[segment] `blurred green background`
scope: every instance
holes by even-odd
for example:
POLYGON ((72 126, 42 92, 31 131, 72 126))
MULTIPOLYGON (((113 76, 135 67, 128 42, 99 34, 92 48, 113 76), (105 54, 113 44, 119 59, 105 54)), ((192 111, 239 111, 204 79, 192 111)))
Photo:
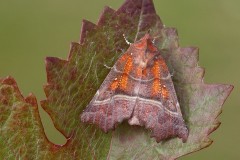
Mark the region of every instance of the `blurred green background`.
MULTIPOLYGON (((185 0, 172 1, 168 0, 155 0, 155 8, 166 26, 171 27, 177 27, 181 46, 196 46, 200 48, 200 66, 206 68, 205 83, 221 83, 232 84, 236 87, 224 105, 223 112, 219 118, 222 124, 218 130, 210 136, 215 141, 210 147, 199 152, 186 156, 180 159, 187 160, 200 160, 205 159, 224 160, 228 159, 231 160, 240 159, 240 151, 239 147, 240 139, 240 102, 239 92, 240 86, 240 61, 240 15, 240 0, 203 0, 199 1, 185 0)), ((81 25, 81 20, 84 18, 96 23, 101 12, 104 6, 109 5, 116 10, 125 0, 111 1, 113 0, 104 0, 98 1, 94 0, 43 0, 39 1, 33 0, 7 0, 9 1, 0 0, 0 77, 4 77, 10 75, 16 79, 21 90, 25 96, 32 91, 40 101, 45 98, 42 85, 46 83, 46 77, 44 59, 47 55, 67 59, 70 41, 79 41, 81 25)), ((48 116, 40 109, 42 118, 47 135, 51 141, 60 144, 64 144, 65 140, 62 135, 55 130, 48 116)))

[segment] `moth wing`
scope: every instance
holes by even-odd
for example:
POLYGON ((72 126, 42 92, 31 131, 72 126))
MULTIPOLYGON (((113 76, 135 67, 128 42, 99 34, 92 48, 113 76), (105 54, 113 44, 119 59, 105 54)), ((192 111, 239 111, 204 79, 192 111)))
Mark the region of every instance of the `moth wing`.
POLYGON ((86 108, 81 115, 81 121, 88 123, 95 124, 105 132, 107 132, 115 128, 117 124, 122 122, 122 121, 131 117, 135 104, 136 97, 127 95, 133 95, 132 91, 133 91, 136 84, 128 79, 130 72, 131 68, 130 68, 132 61, 130 54, 125 53, 116 63, 112 68, 92 100, 86 108))
POLYGON ((149 62, 147 68, 143 72, 142 80, 139 88, 140 88, 134 111, 133 116, 129 121, 130 124, 134 125, 139 125, 144 126, 148 129, 150 129, 152 133, 152 137, 155 137, 156 141, 159 142, 164 139, 178 136, 180 138, 184 141, 186 141, 188 136, 188 130, 183 120, 179 104, 177 98, 172 80, 166 64, 164 60, 160 55, 156 55, 153 60, 149 62))

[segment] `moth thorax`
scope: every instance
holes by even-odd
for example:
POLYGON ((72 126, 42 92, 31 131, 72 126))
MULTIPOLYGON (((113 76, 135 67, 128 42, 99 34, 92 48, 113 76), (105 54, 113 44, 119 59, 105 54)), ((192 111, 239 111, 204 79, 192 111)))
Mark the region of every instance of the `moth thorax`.
POLYGON ((142 60, 139 62, 139 66, 142 68, 146 68, 147 64, 148 63, 142 60))

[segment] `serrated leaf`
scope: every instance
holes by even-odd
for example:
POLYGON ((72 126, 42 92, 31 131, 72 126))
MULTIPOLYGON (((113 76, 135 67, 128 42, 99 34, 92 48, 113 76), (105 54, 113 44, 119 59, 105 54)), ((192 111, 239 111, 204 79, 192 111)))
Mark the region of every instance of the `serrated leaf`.
MULTIPOLYGON (((188 48, 181 48, 178 44, 178 38, 176 30, 173 28, 160 28, 152 25, 148 28, 158 33, 156 41, 159 47, 164 53, 164 57, 169 67, 173 74, 173 80, 183 114, 183 116, 186 122, 190 132, 189 137, 186 143, 182 143, 179 139, 175 138, 170 140, 164 141, 158 144, 154 140, 149 138, 150 136, 149 132, 141 128, 134 128, 127 125, 124 125, 118 128, 113 137, 111 150, 109 155, 110 159, 174 159, 209 146, 213 142, 209 139, 208 135, 216 129, 220 124, 218 120, 216 120, 217 116, 221 113, 221 107, 233 88, 231 85, 220 85, 215 84, 211 85, 204 84, 203 79, 204 69, 198 66, 198 49, 190 47, 188 48)), ((154 18, 153 14, 157 16, 155 12, 146 10, 153 7, 148 6, 153 6, 152 1, 142 1, 145 9, 141 16, 146 17, 150 15, 154 18), (148 5, 144 4, 148 3, 148 5)), ((159 23, 157 17, 155 24, 159 23)), ((145 23, 144 21, 139 23, 145 23)))
POLYGON ((84 19, 79 43, 72 43, 68 59, 64 60, 57 58, 50 57, 46 58, 47 83, 44 88, 47 99, 41 102, 42 107, 49 113, 57 129, 63 133, 69 140, 64 146, 60 146, 52 144, 46 139, 38 113, 36 100, 33 95, 23 98, 15 82, 12 78, 0 79, 0 155, 5 159, 110 159, 173 159, 201 149, 210 145, 212 141, 208 137, 220 124, 216 118, 220 114, 222 105, 232 90, 232 86, 228 85, 214 84, 208 85, 203 82, 204 69, 198 66, 198 49, 193 47, 185 48, 179 47, 176 29, 165 27, 156 13, 154 7, 152 0, 126 0, 124 4, 116 11, 108 7, 105 8, 96 25, 84 19), (162 52, 170 71, 173 75, 173 79, 183 115, 190 132, 187 142, 185 143, 176 138, 156 143, 155 140, 150 138, 148 131, 140 127, 132 126, 125 124, 119 125, 116 131, 106 134, 94 126, 81 123, 79 118, 80 114, 89 102, 105 78, 109 71, 108 66, 112 66, 117 59, 128 47, 122 35, 125 34, 129 41, 137 40, 150 30, 151 35, 156 36, 155 43, 162 52))
POLYGON ((26 98, 23 97, 20 92, 14 79, 10 77, 0 80, 0 142, 0 159, 44 159, 50 149, 55 147, 51 144, 50 144, 45 136, 38 111, 36 98, 31 94, 26 98))

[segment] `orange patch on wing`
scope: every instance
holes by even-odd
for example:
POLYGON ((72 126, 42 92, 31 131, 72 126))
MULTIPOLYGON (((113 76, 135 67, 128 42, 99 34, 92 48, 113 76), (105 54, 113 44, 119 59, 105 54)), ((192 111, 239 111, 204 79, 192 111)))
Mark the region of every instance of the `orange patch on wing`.
POLYGON ((117 79, 115 79, 110 86, 111 91, 112 90, 116 90, 118 87, 119 83, 117 79))
POLYGON ((168 69, 166 64, 164 60, 162 58, 154 62, 154 67, 153 65, 152 71, 154 75, 154 78, 158 80, 159 85, 158 86, 154 83, 158 83, 156 82, 158 81, 154 82, 156 81, 154 79, 153 88, 153 95, 156 95, 156 93, 155 93, 157 89, 158 89, 158 90, 161 94, 164 99, 168 99, 169 97, 169 92, 165 85, 162 85, 161 82, 161 69, 167 71, 168 69))
POLYGON ((154 96, 159 94, 161 91, 161 85, 159 79, 154 79, 152 89, 152 95, 154 95, 154 96))
POLYGON ((168 99, 169 97, 169 92, 165 85, 162 85, 161 82, 161 72, 160 68, 164 68, 162 69, 167 70, 167 68, 166 64, 163 59, 159 59, 159 60, 154 62, 154 65, 152 69, 152 72, 154 76, 154 81, 152 87, 152 94, 155 95, 159 94, 160 93, 164 99, 168 99))
POLYGON ((132 57, 128 57, 127 61, 125 65, 124 70, 123 72, 127 74, 129 74, 132 68, 133 64, 132 57))
POLYGON ((169 97, 169 93, 166 87, 167 86, 163 86, 162 91, 162 95, 164 99, 168 99, 169 97))
POLYGON ((154 65, 152 69, 152 72, 154 76, 154 81, 152 87, 152 93, 153 95, 157 95, 157 94, 161 93, 161 89, 162 89, 160 81, 161 74, 160 71, 160 66, 158 61, 156 61, 155 60, 154 65))
POLYGON ((126 62, 130 57, 130 55, 126 53, 121 57, 120 57, 119 61, 122 62, 126 62))
POLYGON ((154 76, 154 78, 156 78, 160 79, 161 75, 160 69, 160 65, 159 61, 155 61, 154 64, 153 69, 152 67, 152 72, 154 76))
POLYGON ((120 87, 121 89, 125 91, 127 89, 128 79, 128 75, 124 74, 121 76, 120 87))
POLYGON ((128 58, 123 71, 124 72, 121 77, 120 82, 120 87, 122 90, 126 90, 127 88, 128 80, 128 76, 132 69, 133 65, 132 57, 128 57, 128 58))

